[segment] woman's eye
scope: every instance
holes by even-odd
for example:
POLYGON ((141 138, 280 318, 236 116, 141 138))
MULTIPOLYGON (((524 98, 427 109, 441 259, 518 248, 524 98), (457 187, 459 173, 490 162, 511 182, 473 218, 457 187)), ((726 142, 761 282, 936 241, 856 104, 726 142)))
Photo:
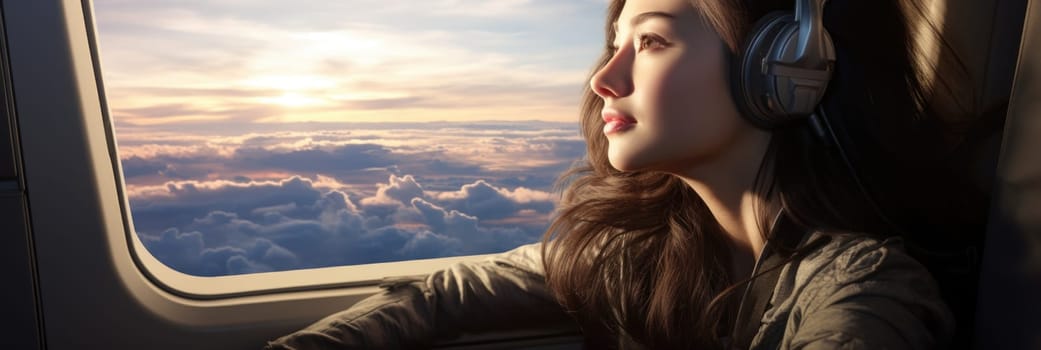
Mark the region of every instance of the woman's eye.
POLYGON ((647 49, 656 49, 661 48, 667 46, 665 41, 659 37, 654 35, 648 34, 643 34, 639 36, 639 47, 640 51, 647 49))
MULTIPOLYGON (((651 34, 642 34, 637 37, 637 51, 642 51, 648 49, 657 49, 669 46, 667 42, 659 36, 651 34)), ((609 44, 605 48, 611 57, 618 53, 619 47, 613 44, 609 44)))

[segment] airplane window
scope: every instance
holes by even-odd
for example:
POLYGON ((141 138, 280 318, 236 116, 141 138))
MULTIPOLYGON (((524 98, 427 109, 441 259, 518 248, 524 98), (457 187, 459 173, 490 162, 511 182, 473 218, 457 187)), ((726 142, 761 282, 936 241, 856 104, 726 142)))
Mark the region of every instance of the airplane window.
POLYGON ((357 0, 353 1, 158 1, 94 0, 106 96, 113 120, 134 230, 151 254, 175 270, 198 276, 217 276, 501 252, 540 239, 554 207, 553 183, 562 171, 585 154, 585 146, 578 132, 577 112, 586 74, 599 54, 606 1, 357 0))

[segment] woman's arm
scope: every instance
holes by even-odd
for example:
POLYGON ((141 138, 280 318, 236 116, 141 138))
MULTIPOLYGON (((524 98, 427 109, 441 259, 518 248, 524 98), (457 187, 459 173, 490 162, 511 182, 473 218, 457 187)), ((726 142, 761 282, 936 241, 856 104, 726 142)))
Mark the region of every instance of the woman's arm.
POLYGON ((857 244, 836 257, 834 261, 815 275, 802 292, 800 306, 793 310, 789 326, 796 329, 783 348, 798 349, 929 349, 942 348, 948 345, 954 330, 953 316, 940 297, 934 281, 925 268, 905 253, 896 238, 881 242, 871 240, 857 244))
POLYGON ((479 262, 462 262, 425 277, 395 279, 383 284, 384 291, 365 299, 347 310, 331 315, 301 330, 268 343, 267 349, 392 349, 428 347, 436 340, 453 338, 464 332, 534 328, 544 328, 567 325, 570 320, 545 287, 539 244, 529 244, 479 262))

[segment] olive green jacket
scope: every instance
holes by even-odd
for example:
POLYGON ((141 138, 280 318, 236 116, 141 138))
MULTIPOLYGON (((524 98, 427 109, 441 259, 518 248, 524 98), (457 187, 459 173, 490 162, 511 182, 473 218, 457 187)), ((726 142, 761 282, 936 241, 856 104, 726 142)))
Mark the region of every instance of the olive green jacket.
MULTIPOLYGON (((935 281, 918 262, 905 253, 900 239, 893 238, 882 241, 857 235, 814 232, 806 240, 828 235, 832 239, 815 252, 783 267, 751 348, 756 349, 923 349, 946 348, 953 335, 954 323, 952 314, 939 296, 935 281)), ((539 244, 531 244, 479 261, 458 263, 428 276, 390 280, 383 285, 384 291, 298 331, 267 343, 266 349, 384 349, 427 348, 437 341, 454 338, 461 334, 524 328, 575 327, 545 286, 539 244)))

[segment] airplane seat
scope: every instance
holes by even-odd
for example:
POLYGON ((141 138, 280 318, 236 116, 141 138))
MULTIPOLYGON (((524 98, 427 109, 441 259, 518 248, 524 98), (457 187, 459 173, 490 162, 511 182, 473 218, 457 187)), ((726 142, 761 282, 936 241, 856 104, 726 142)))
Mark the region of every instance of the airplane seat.
MULTIPOLYGON (((973 116, 964 119, 969 127, 955 161, 966 170, 973 186, 983 192, 990 193, 1001 141, 1005 115, 1010 97, 1023 27, 1024 16, 1027 0, 924 0, 919 5, 946 40, 957 57, 930 57, 936 66, 936 75, 962 74, 955 65, 961 64, 967 70, 966 86, 951 86, 955 91, 945 94, 939 93, 932 102, 942 112, 960 113, 959 109, 969 111, 973 116)), ((925 46, 935 46, 943 44, 919 42, 925 46)), ((932 41, 927 35, 918 40, 932 41)), ((939 56, 944 55, 939 51, 932 51, 939 56)), ((937 91, 946 88, 937 86, 937 91)))
MULTIPOLYGON (((933 270, 945 299, 955 314, 957 326, 952 349, 969 349, 973 344, 976 314, 977 291, 980 277, 980 261, 986 234, 986 227, 998 161, 1001 151, 1004 128, 1019 52, 1027 0, 933 0, 920 3, 967 71, 969 86, 954 86, 955 92, 932 102, 941 104, 940 110, 967 106, 958 96, 974 96, 968 128, 964 141, 957 149, 950 168, 952 175, 964 176, 970 189, 980 194, 977 201, 970 206, 971 215, 978 217, 979 225, 973 225, 962 232, 969 245, 959 257, 945 261, 948 266, 933 270)), ((936 60, 938 75, 957 69, 958 60, 941 57, 936 60)))
POLYGON ((964 145, 965 159, 975 186, 988 194, 992 189, 994 173, 1000 149, 1005 117, 1011 93, 1022 33, 1027 0, 999 0, 987 1, 965 0, 939 0, 947 3, 943 12, 945 25, 941 31, 966 66, 975 90, 974 110, 976 119, 964 145))
POLYGON ((1010 61, 1015 68, 1012 91, 1000 147, 1000 158, 994 171, 991 201, 979 278, 979 295, 976 311, 974 346, 980 349, 1041 349, 1041 304, 1038 294, 1041 289, 1041 203, 1041 164, 1038 160, 1038 152, 1041 148, 1041 86, 1041 68, 1041 33, 1038 25, 1041 21, 1041 3, 1035 0, 1030 3, 1005 2, 1004 6, 1009 6, 1007 20, 1023 21, 1016 24, 1023 27, 1007 34, 1014 35, 1019 48, 1017 61, 1010 61))

